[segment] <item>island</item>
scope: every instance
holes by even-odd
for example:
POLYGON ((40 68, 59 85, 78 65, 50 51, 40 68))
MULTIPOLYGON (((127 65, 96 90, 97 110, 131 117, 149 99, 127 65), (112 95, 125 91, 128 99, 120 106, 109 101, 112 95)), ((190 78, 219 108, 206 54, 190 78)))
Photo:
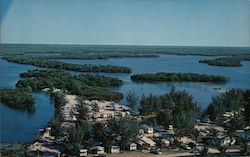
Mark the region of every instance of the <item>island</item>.
POLYGON ((27 89, 22 88, 16 89, 4 88, 0 88, 0 95, 1 103, 3 103, 12 108, 18 109, 20 110, 27 111, 29 112, 34 111, 35 107, 34 106, 34 99, 31 94, 27 89))
POLYGON ((102 59, 119 58, 153 58, 160 57, 156 54, 151 53, 135 52, 129 52, 125 51, 119 52, 109 52, 103 51, 105 52, 91 52, 81 53, 83 52, 77 53, 78 52, 72 53, 62 53, 59 55, 54 55, 45 57, 48 59, 86 59, 84 60, 89 59, 87 60, 94 59, 102 59))
POLYGON ((47 68, 61 69, 74 71, 83 72, 97 72, 116 73, 131 73, 131 69, 127 67, 123 67, 110 65, 96 65, 86 64, 82 65, 74 64, 64 63, 54 60, 45 59, 44 57, 30 56, 13 55, 11 56, 7 56, 1 57, 4 59, 10 62, 12 62, 20 64, 26 64, 33 65, 38 67, 47 68))
POLYGON ((222 57, 216 58, 212 60, 207 59, 203 60, 199 60, 199 63, 205 63, 209 65, 216 66, 234 67, 237 67, 242 66, 241 61, 250 61, 250 55, 233 55, 235 56, 227 57, 222 57))
POLYGON ((200 82, 217 83, 224 83, 228 81, 228 78, 224 77, 225 76, 213 75, 202 74, 190 73, 172 73, 158 72, 160 73, 148 74, 135 74, 131 75, 131 79, 134 81, 139 82, 200 82))
MULTIPOLYGON (((174 153, 176 156, 187 155, 207 156, 205 154, 214 154, 227 155, 236 148, 242 148, 242 153, 247 152, 247 142, 242 134, 247 134, 249 131, 248 127, 250 123, 249 115, 250 111, 249 105, 249 89, 228 89, 217 95, 213 96, 208 108, 201 110, 199 105, 191 94, 184 90, 178 90, 172 89, 159 95, 151 94, 139 96, 132 89, 125 95, 112 89, 123 86, 123 81, 111 74, 110 77, 99 72, 110 73, 116 73, 120 72, 127 76, 132 72, 131 68, 120 66, 86 65, 69 64, 61 62, 55 59, 63 58, 80 59, 101 59, 131 57, 135 57, 137 52, 133 54, 118 52, 113 52, 106 56, 104 49, 102 53, 98 52, 89 52, 85 54, 75 54, 72 52, 61 52, 58 56, 57 51, 51 52, 51 55, 39 56, 38 53, 24 52, 24 55, 3 55, 3 59, 13 63, 33 65, 38 67, 38 69, 26 71, 19 74, 20 78, 16 84, 16 88, 12 89, 2 89, 1 94, 2 104, 25 111, 29 109, 28 104, 32 104, 32 92, 43 91, 49 94, 55 109, 54 113, 47 125, 40 129, 38 134, 32 142, 24 146, 23 144, 3 145, 0 148, 0 155, 5 156, 13 156, 17 153, 29 156, 104 156, 122 152, 129 156, 132 155, 142 156, 149 155, 147 153, 169 155, 174 153), (70 71, 76 71, 80 73, 73 73, 70 71), (23 101, 29 102, 24 105, 23 101)), ((230 79, 224 76, 193 73, 174 73, 160 72, 158 73, 135 74, 131 75, 131 80, 138 82, 190 82, 225 83, 230 79)), ((142 56, 138 52, 138 57, 148 57, 142 56)), ((160 51, 155 53, 160 55, 160 51)), ((187 52, 193 49, 189 48, 187 52)))
POLYGON ((107 77, 103 76, 86 74, 82 74, 77 76, 72 76, 69 72, 62 70, 50 70, 52 69, 40 70, 38 69, 19 74, 21 77, 25 77, 25 79, 19 80, 16 85, 17 88, 30 88, 34 91, 40 91, 46 88, 52 89, 55 88, 66 90, 72 94, 76 94, 90 100, 109 100, 118 101, 123 98, 123 94, 121 93, 111 91, 105 87, 120 86, 122 83, 122 81, 116 78, 107 77))

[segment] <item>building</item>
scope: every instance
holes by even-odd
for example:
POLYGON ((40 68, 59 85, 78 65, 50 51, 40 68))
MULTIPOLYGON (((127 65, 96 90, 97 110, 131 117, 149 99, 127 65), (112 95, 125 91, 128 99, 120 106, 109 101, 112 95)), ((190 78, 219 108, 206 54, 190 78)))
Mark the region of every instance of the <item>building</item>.
POLYGON ((217 137, 209 140, 208 142, 212 145, 221 146, 227 146, 232 145, 234 144, 236 140, 234 139, 231 140, 229 136, 222 134, 224 135, 217 135, 217 137))
POLYGON ((91 152, 95 154, 105 154, 104 147, 100 146, 95 146, 97 147, 93 147, 91 152))
POLYGON ((144 131, 144 133, 151 134, 155 133, 154 132, 154 131, 153 127, 151 127, 147 125, 142 125, 142 127, 144 131))
POLYGON ((166 147, 169 147, 170 145, 170 141, 166 139, 161 139, 161 143, 166 147))
POLYGON ((145 136, 144 135, 141 139, 141 140, 151 147, 152 147, 156 145, 156 141, 155 143, 152 139, 145 136))
POLYGON ((236 136, 240 138, 245 140, 250 141, 250 130, 236 130, 236 136))
POLYGON ((79 149, 79 155, 80 157, 84 157, 88 156, 87 149, 79 149))
POLYGON ((137 150, 137 144, 136 143, 132 143, 127 146, 128 150, 133 151, 137 150))
POLYGON ((142 140, 139 140, 137 143, 138 148, 141 149, 146 149, 150 147, 150 145, 142 140))
POLYGON ((120 153, 120 147, 118 146, 111 146, 110 149, 110 153, 120 153))
POLYGON ((241 139, 242 139, 245 144, 246 147, 245 147, 247 155, 250 155, 250 127, 249 126, 247 127, 243 130, 236 130, 236 136, 241 139))

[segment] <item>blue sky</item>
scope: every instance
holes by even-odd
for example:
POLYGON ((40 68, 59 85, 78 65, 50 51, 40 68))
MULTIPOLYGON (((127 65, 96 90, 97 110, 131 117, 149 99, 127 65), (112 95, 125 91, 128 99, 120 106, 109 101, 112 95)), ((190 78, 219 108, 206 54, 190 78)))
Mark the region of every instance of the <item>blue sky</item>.
POLYGON ((250 0, 2 0, 1 7, 1 43, 31 43, 54 44, 97 44, 120 45, 166 45, 189 46, 250 46, 250 19, 250 0))

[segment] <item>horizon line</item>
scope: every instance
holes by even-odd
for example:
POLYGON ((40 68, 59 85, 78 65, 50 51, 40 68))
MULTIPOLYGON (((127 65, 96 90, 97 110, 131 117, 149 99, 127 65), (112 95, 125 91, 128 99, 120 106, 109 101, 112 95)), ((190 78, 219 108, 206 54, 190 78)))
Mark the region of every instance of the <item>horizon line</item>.
POLYGON ((233 46, 217 45, 186 45, 151 45, 135 44, 78 44, 62 43, 20 43, 22 42, 18 43, 13 42, 9 43, 0 43, 0 45, 31 45, 57 45, 74 46, 132 46, 137 47, 141 46, 146 47, 219 47, 224 48, 222 47, 237 48, 250 48, 250 46, 233 46))

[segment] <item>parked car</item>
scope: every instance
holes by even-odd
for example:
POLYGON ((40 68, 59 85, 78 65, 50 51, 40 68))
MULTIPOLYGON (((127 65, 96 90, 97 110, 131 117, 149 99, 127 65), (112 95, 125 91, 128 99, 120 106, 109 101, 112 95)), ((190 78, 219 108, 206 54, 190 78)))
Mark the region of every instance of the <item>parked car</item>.
POLYGON ((191 150, 191 146, 190 148, 189 146, 185 144, 181 144, 180 148, 181 148, 185 150, 191 150))
POLYGON ((160 149, 161 148, 151 148, 150 151, 150 153, 155 153, 153 154, 161 155, 162 153, 160 149))

